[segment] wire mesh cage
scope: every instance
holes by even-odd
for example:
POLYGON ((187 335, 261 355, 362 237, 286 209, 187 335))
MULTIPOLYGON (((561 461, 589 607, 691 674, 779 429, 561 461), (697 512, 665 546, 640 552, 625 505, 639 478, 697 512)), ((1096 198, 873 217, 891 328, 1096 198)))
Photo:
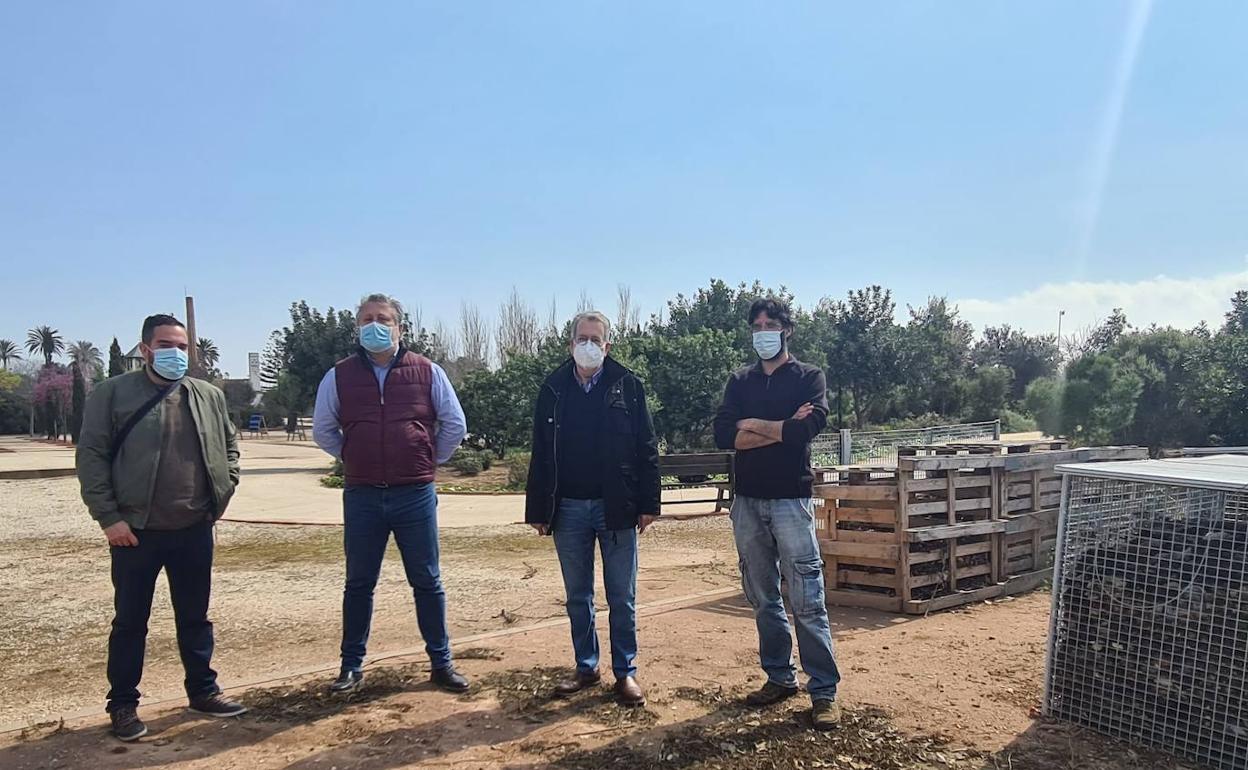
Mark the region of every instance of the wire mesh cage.
MULTIPOLYGON (((1143 746, 1163 749, 1216 768, 1248 768, 1248 591, 1248 494, 1219 485, 1199 485, 1069 473, 1064 483, 1045 702, 1046 713, 1143 746)), ((1156 469, 1160 460, 1141 464, 1156 469)))

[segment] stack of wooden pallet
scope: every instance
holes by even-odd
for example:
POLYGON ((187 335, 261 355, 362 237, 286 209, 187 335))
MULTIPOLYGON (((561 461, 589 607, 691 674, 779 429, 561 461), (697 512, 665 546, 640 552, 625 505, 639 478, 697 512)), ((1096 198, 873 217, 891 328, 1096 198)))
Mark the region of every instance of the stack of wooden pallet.
POLYGON ((858 466, 823 469, 815 494, 822 499, 817 522, 829 604, 919 614, 1036 588, 1050 577, 1060 502, 1061 482, 1054 468, 1059 464, 1147 458, 1147 450, 1135 447, 1068 448, 1063 441, 970 443, 899 448, 897 466, 858 466))

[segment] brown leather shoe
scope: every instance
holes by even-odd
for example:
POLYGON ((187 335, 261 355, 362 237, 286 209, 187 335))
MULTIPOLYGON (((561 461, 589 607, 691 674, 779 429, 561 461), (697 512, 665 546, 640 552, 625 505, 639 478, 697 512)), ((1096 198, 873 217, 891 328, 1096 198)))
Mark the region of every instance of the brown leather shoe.
POLYGON ((601 682, 601 674, 597 671, 585 672, 577 670, 571 679, 558 682, 555 687, 555 695, 561 697, 568 697, 588 688, 596 686, 601 682))
POLYGON ((639 707, 645 705, 646 701, 644 692, 634 677, 630 677, 617 678, 614 690, 620 704, 629 707, 639 707))

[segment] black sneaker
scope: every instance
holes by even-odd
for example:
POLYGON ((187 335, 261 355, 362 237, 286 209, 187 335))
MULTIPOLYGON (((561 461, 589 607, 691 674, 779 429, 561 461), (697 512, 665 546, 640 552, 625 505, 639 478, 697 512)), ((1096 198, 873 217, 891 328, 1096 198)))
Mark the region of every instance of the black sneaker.
POLYGON ((189 708, 193 712, 219 718, 226 718, 238 716, 247 712, 247 708, 238 703, 226 700, 219 693, 190 700, 189 708))
POLYGON ((332 693, 343 694, 353 692, 361 687, 364 676, 363 672, 347 669, 342 669, 337 679, 330 684, 329 688, 332 693))
POLYGON ((445 691, 455 693, 463 693, 468 691, 470 687, 468 680, 460 674, 453 667, 449 667, 444 669, 436 669, 431 672, 431 682, 439 688, 445 691))
POLYGON ((124 742, 132 742, 148 734, 148 727, 138 718, 136 707, 130 706, 128 707, 121 707, 111 712, 110 716, 113 736, 124 742))
POLYGON ((786 687, 775 683, 769 680, 758 690, 749 694, 745 700, 746 705, 755 708, 774 705, 796 695, 800 691, 797 686, 786 687))

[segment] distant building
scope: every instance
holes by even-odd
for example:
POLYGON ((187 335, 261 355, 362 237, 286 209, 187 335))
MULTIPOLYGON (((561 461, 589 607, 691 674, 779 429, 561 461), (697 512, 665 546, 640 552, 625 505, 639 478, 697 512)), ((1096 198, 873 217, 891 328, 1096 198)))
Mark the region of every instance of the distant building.
POLYGON ((138 343, 123 357, 123 366, 126 372, 136 371, 144 367, 145 360, 138 343))
POLYGON ((257 394, 261 393, 266 389, 261 377, 260 354, 255 352, 248 353, 249 375, 249 380, 253 389, 257 394))

